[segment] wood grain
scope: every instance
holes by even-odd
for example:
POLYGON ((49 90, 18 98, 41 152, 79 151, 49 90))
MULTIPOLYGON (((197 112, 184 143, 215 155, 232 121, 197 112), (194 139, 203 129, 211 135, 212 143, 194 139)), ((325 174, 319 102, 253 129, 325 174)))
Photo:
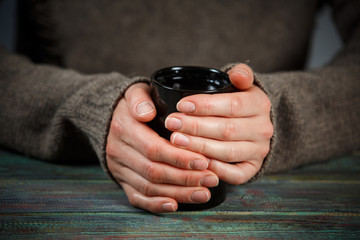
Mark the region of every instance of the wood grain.
POLYGON ((0 151, 0 239, 170 239, 312 239, 360 239, 360 154, 356 153, 326 162, 279 174, 266 176, 254 183, 243 186, 231 187, 226 201, 218 207, 204 211, 184 212, 154 215, 130 206, 122 190, 105 176, 100 167, 96 165, 80 166, 56 165, 28 158, 4 151, 0 151))

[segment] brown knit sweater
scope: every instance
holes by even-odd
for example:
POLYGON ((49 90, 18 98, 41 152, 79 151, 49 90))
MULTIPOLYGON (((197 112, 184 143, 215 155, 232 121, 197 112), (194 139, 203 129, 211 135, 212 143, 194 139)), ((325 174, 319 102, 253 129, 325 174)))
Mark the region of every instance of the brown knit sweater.
POLYGON ((172 65, 199 65, 220 68, 234 62, 248 62, 256 73, 257 82, 267 94, 272 103, 272 119, 275 129, 270 152, 259 174, 280 171, 342 155, 359 148, 360 140, 360 1, 333 1, 334 19, 338 27, 345 46, 330 63, 321 68, 309 71, 302 70, 306 59, 316 13, 319 3, 312 0, 256 0, 250 1, 228 0, 196 0, 192 1, 176 0, 112 0, 105 1, 89 0, 64 0, 60 1, 20 1, 18 49, 22 55, 16 55, 0 48, 0 145, 33 157, 50 161, 88 161, 99 158, 106 172, 105 155, 106 138, 113 110, 119 100, 130 85, 140 81, 146 81, 151 72, 159 68, 172 65))

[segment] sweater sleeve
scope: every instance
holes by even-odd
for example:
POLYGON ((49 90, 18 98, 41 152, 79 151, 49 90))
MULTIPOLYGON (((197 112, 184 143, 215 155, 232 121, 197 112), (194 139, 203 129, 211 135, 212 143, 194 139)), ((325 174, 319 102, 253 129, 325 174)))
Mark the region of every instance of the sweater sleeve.
POLYGON ((128 78, 118 73, 97 74, 85 75, 72 70, 64 69, 49 65, 35 64, 22 56, 13 54, 0 47, 0 145, 6 148, 17 151, 28 156, 50 161, 63 162, 85 162, 99 159, 106 172, 105 159, 105 148, 109 125, 114 107, 129 85, 146 80, 142 78, 128 78))
POLYGON ((335 21, 344 42, 345 46, 328 64, 321 68, 306 72, 288 72, 269 74, 258 74, 258 78, 266 93, 267 92, 272 103, 275 123, 275 132, 272 150, 264 166, 265 172, 275 172, 285 170, 307 164, 322 161, 354 151, 360 147, 360 57, 360 8, 359 1, 334 1, 333 6, 335 21))
POLYGON ((255 82, 268 96, 272 104, 271 120, 274 126, 274 133, 271 143, 270 151, 255 179, 264 173, 272 173, 287 170, 307 164, 323 161, 352 152, 360 148, 360 11, 359 1, 335 1, 333 5, 335 20, 345 44, 344 48, 324 67, 308 71, 279 72, 268 74, 257 73, 255 82))

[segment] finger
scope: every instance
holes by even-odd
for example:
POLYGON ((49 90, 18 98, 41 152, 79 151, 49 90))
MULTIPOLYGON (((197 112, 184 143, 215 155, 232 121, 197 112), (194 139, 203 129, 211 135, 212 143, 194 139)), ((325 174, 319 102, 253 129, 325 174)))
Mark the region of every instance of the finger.
POLYGON ((120 169, 119 173, 112 174, 117 181, 127 183, 143 195, 149 197, 164 197, 171 198, 178 202, 183 203, 203 203, 209 201, 211 196, 210 192, 207 188, 203 187, 186 187, 174 185, 166 184, 162 184, 152 183, 143 178, 139 175, 134 172, 130 169, 125 167, 120 169))
POLYGON ((211 95, 207 94, 192 95, 184 98, 179 101, 177 105, 178 111, 188 114, 202 116, 206 115, 209 116, 238 117, 249 117, 257 115, 265 111, 268 112, 270 111, 270 102, 263 91, 257 87, 253 85, 249 90, 241 92, 219 94, 215 94, 211 95))
MULTIPOLYGON (((208 170, 199 171, 195 170, 183 170, 163 163, 151 161, 129 146, 125 144, 118 143, 113 146, 108 147, 114 149, 108 155, 108 165, 109 169, 112 173, 119 172, 120 168, 125 167, 129 168, 147 180, 154 183, 162 183, 186 186, 195 186, 214 187, 218 185, 219 180, 216 174, 208 170), (121 154, 121 159, 117 158, 118 154, 121 154), (114 164, 115 162, 119 164, 114 164)), ((110 144, 115 144, 111 140, 111 136, 109 136, 110 144)))
POLYGON ((272 134, 272 126, 269 119, 265 118, 234 118, 195 116, 179 113, 173 113, 166 118, 165 123, 166 128, 172 131, 177 131, 194 136, 230 141, 253 141, 265 138, 271 138, 272 134))
POLYGON ((124 142, 150 160, 166 163, 176 167, 184 169, 203 170, 207 169, 209 163, 207 158, 200 154, 189 151, 175 147, 166 140, 162 138, 152 129, 145 124, 137 121, 127 114, 128 110, 125 101, 120 101, 114 113, 113 119, 111 123, 110 132, 118 139, 124 142))
POLYGON ((221 180, 233 185, 238 185, 243 184, 247 182, 256 175, 259 170, 260 170, 262 163, 262 161, 247 161, 239 163, 232 164, 212 159, 211 160, 209 168, 217 174, 221 180))
POLYGON ((248 65, 244 64, 238 64, 228 71, 228 73, 231 83, 240 90, 246 90, 250 88, 253 84, 254 79, 254 75, 252 70, 248 65))
POLYGON ((192 136, 176 132, 171 135, 171 142, 175 145, 195 152, 200 153, 208 157, 220 160, 226 162, 238 162, 245 161, 249 159, 261 159, 265 157, 268 152, 268 147, 262 144, 248 141, 221 141, 192 136))
POLYGON ((141 208, 150 212, 155 213, 159 213, 174 212, 176 211, 178 207, 177 202, 173 199, 165 197, 147 197, 142 194, 128 184, 124 182, 120 183, 120 184, 124 190, 131 205, 135 207, 141 208))
POLYGON ((132 116, 139 121, 143 122, 147 122, 152 120, 156 115, 156 109, 150 96, 149 91, 149 85, 144 83, 138 83, 133 85, 126 91, 125 96, 126 102, 128 103, 128 107, 132 116))

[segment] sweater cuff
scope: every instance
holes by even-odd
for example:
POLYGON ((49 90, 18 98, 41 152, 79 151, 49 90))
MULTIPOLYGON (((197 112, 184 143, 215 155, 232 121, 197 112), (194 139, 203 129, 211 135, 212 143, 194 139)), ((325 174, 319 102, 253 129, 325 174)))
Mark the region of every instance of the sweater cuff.
POLYGON ((103 134, 100 139, 102 140, 100 146, 95 146, 98 150, 96 151, 99 158, 100 164, 104 171, 113 181, 117 183, 117 182, 111 173, 107 165, 106 157, 106 153, 107 137, 109 133, 110 129, 113 113, 116 107, 120 100, 124 95, 127 89, 134 84, 139 83, 150 83, 150 82, 149 78, 137 76, 139 77, 134 77, 123 83, 121 87, 119 88, 117 94, 115 91, 112 106, 111 104, 110 109, 107 113, 106 118, 105 131, 103 131, 103 134))
POLYGON ((93 148, 97 156, 104 171, 110 178, 114 180, 108 168, 106 160, 106 150, 107 138, 109 131, 113 112, 119 101, 123 96, 126 90, 132 85, 141 82, 149 83, 148 79, 144 77, 127 78, 126 76, 113 72, 115 73, 103 74, 98 74, 91 76, 92 80, 76 94, 76 101, 72 100, 71 108, 72 116, 71 121, 88 137, 90 144, 93 148))
POLYGON ((106 157, 106 153, 107 137, 109 133, 113 114, 114 111, 121 98, 123 97, 127 89, 132 85, 138 83, 148 83, 150 82, 149 78, 137 76, 139 77, 134 77, 122 83, 114 93, 113 92, 113 97, 111 98, 112 102, 112 104, 108 106, 110 107, 108 112, 107 110, 106 117, 103 119, 106 120, 105 126, 104 124, 105 129, 100 137, 101 143, 101 145, 94 146, 94 148, 99 158, 100 164, 104 171, 111 179, 117 183, 117 182, 109 170, 107 164, 106 157))

